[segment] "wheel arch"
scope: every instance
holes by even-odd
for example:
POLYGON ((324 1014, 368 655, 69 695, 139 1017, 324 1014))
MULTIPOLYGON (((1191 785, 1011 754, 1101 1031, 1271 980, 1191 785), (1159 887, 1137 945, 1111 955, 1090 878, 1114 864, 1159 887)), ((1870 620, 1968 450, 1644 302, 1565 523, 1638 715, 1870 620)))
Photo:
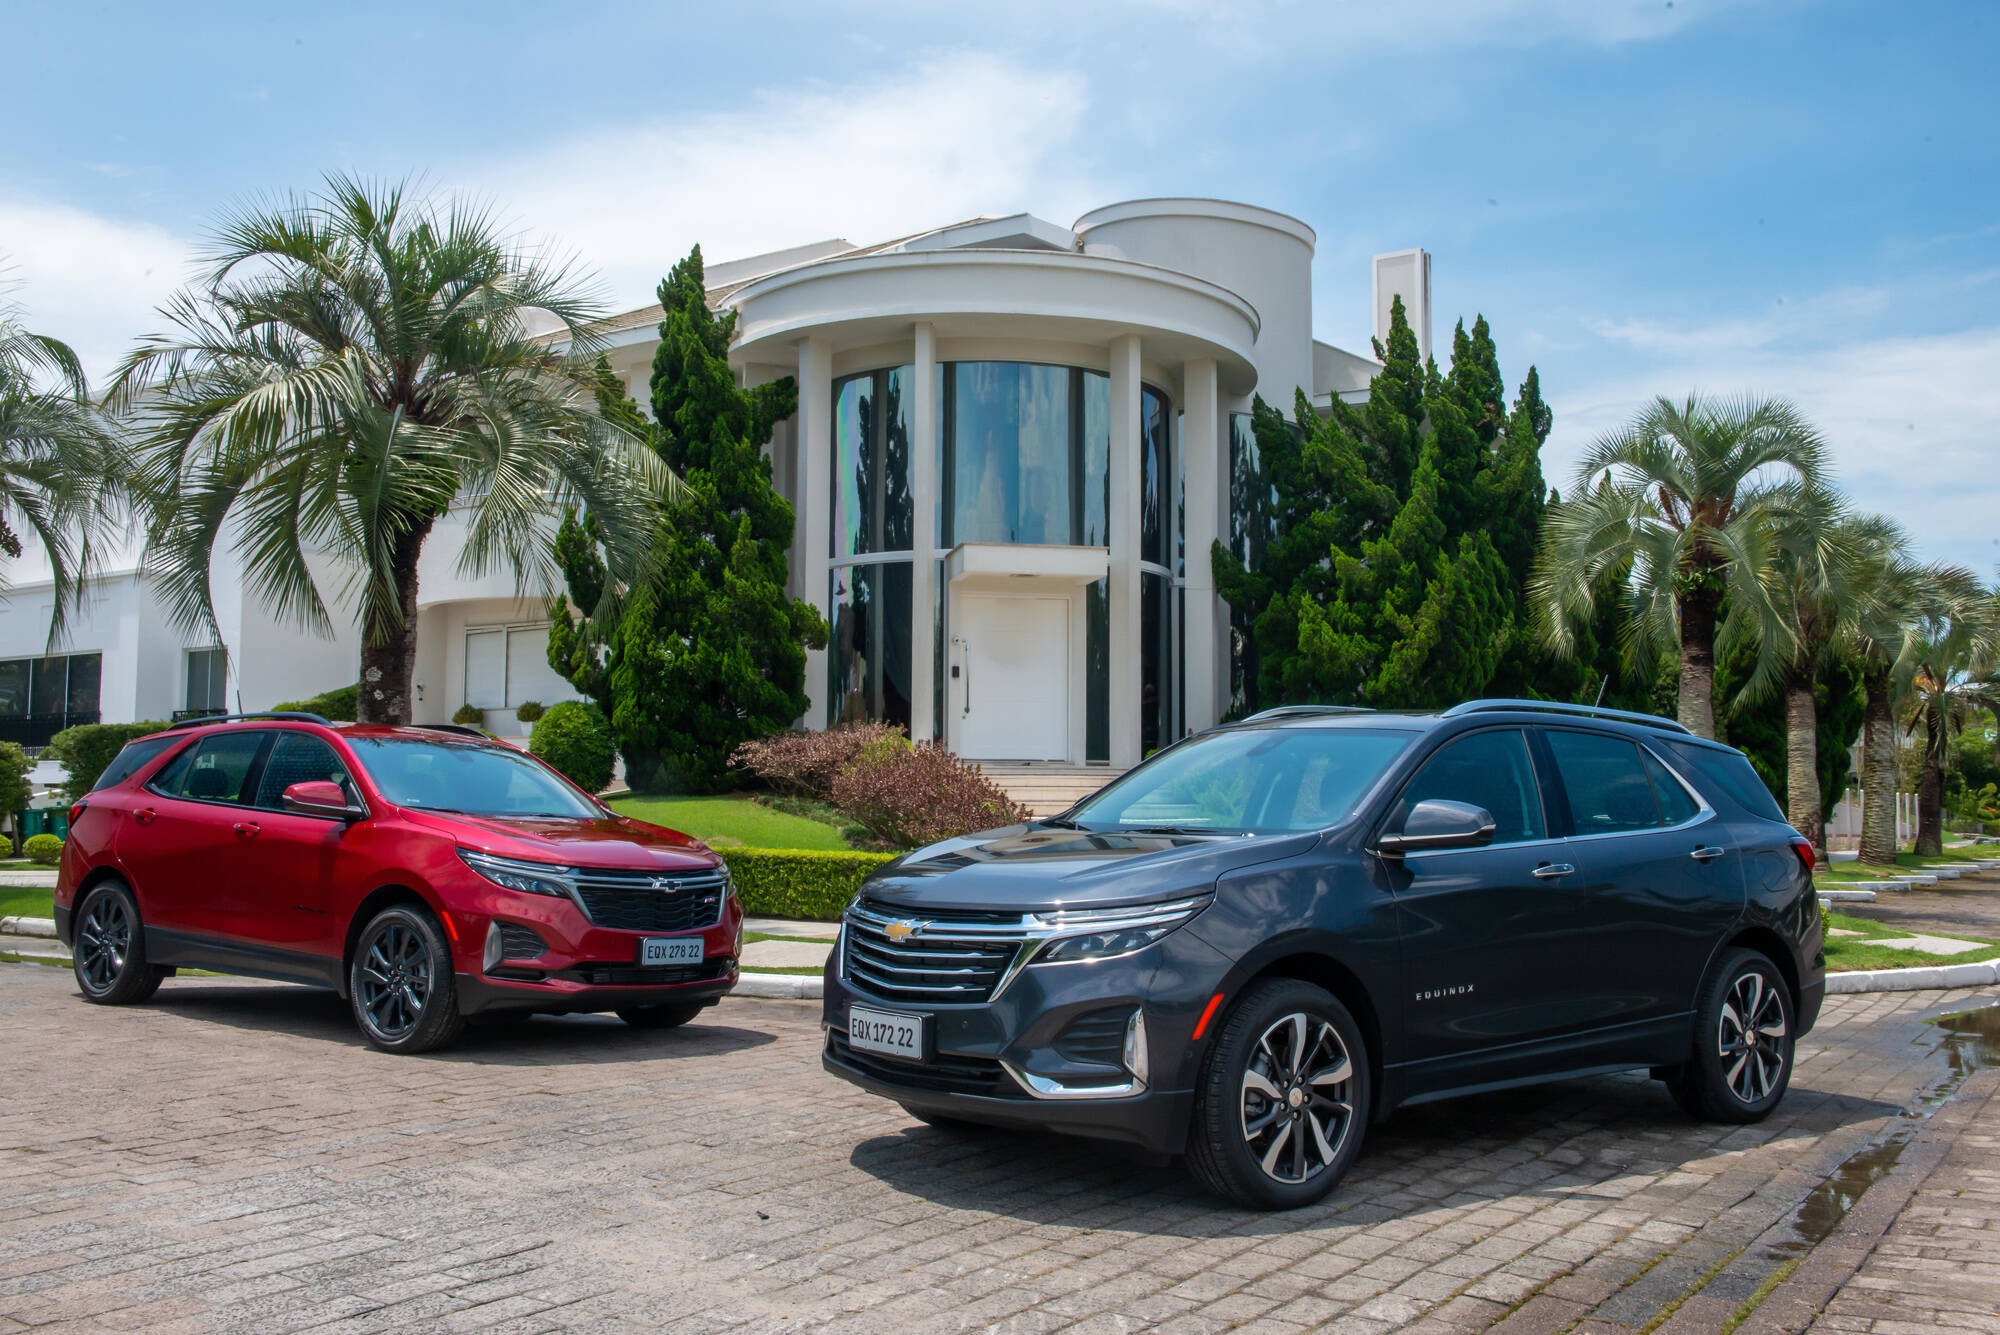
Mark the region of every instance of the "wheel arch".
MULTIPOLYGON (((1285 978, 1311 983, 1329 992, 1346 1007, 1360 1027, 1366 1044, 1371 1087, 1376 1093, 1377 1110, 1383 1106, 1382 1074, 1384 1063, 1382 1018, 1375 1000, 1359 974, 1346 963, 1321 949, 1297 948, 1280 953, 1245 970, 1242 976, 1232 982, 1229 991, 1232 1010, 1245 992, 1257 982, 1271 978, 1285 978)), ((1209 1043, 1212 1047, 1215 1029, 1210 1030, 1209 1043)))
POLYGON ((1779 933, 1768 926, 1753 923, 1741 926, 1718 949, 1708 972, 1711 977, 1714 968, 1728 951, 1739 948, 1749 949, 1768 958, 1784 979, 1795 1016, 1800 1011, 1802 982, 1794 953, 1779 933))
MULTIPOLYGON (((398 904, 409 905, 423 910, 441 924, 446 922, 444 910, 414 887, 399 883, 389 883, 377 887, 367 893, 356 905, 349 917, 344 936, 339 975, 336 985, 336 993, 344 999, 349 995, 349 979, 354 955, 361 934, 368 923, 383 909, 398 904)), ((446 936, 455 943, 455 935, 447 924, 446 936)))

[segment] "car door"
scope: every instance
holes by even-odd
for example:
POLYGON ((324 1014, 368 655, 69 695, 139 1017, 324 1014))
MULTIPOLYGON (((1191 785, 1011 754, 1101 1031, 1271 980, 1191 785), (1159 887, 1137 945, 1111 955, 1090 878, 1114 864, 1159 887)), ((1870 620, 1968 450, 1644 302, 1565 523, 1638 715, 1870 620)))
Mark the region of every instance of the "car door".
POLYGON ((142 916, 150 928, 207 937, 233 936, 231 881, 248 869, 243 854, 250 838, 245 831, 252 782, 273 734, 266 729, 234 729, 207 735, 172 760, 149 782, 117 849, 138 890, 142 916))
POLYGON ((1715 942, 1742 911, 1743 882, 1734 836, 1709 805, 1649 747, 1631 738, 1606 732, 1548 726, 1540 729, 1554 777, 1567 805, 1571 829, 1564 857, 1576 870, 1572 879, 1594 948, 1574 962, 1600 1007, 1598 1025, 1606 1029, 1668 1023, 1678 1035, 1715 942))
POLYGON ((1393 832, 1418 800, 1440 798, 1472 804, 1491 812, 1496 826, 1492 842, 1480 847, 1411 853, 1389 863, 1390 882, 1398 907, 1405 981, 1402 1001, 1409 1054, 1413 1061, 1459 1063, 1470 1054, 1499 1051, 1569 1032, 1589 1023, 1594 1000, 1574 987, 1570 959, 1588 944, 1576 916, 1576 894, 1562 869, 1563 845, 1550 828, 1541 781, 1523 728, 1485 729, 1448 740, 1421 765, 1392 808, 1382 832, 1393 832))
POLYGON ((252 830, 244 846, 245 872, 223 893, 239 935, 283 949, 321 955, 338 955, 341 935, 330 914, 336 882, 353 859, 346 851, 350 826, 344 819, 287 811, 281 799, 286 788, 301 781, 324 780, 339 784, 351 803, 366 806, 352 778, 332 746, 319 736, 300 730, 280 730, 258 774, 251 812, 245 814, 252 830))

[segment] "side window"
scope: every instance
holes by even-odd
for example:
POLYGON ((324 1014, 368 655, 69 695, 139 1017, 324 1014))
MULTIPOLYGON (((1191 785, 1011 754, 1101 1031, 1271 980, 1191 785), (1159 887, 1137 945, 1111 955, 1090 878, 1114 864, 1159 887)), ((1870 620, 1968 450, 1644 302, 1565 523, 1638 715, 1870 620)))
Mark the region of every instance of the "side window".
POLYGON ((152 785, 167 796, 240 805, 248 803, 247 782, 257 759, 271 739, 271 732, 258 730, 225 732, 208 737, 163 770, 152 785))
POLYGON ((1718 792, 1741 806, 1754 816, 1781 823, 1787 818, 1769 790, 1746 758, 1737 751, 1668 740, 1663 745, 1677 766, 1700 788, 1711 805, 1715 804, 1718 792))
POLYGON ((344 766, 331 746, 317 736, 297 731, 284 731, 279 734, 260 777, 254 806, 281 811, 283 790, 295 783, 314 780, 332 781, 340 785, 351 802, 358 795, 344 766))
POLYGON ((124 781, 164 751, 178 739, 171 737, 159 737, 135 741, 126 745, 100 775, 93 786, 92 791, 110 788, 124 781))
POLYGON ((1665 823, 1636 745, 1622 737, 1549 728, 1546 734, 1558 773, 1567 792, 1576 835, 1625 832, 1653 828, 1665 823))
POLYGON ((1546 832, 1538 787, 1523 732, 1507 729, 1479 732, 1448 743, 1426 761, 1403 794, 1393 828, 1397 828, 1419 800, 1442 799, 1467 803, 1487 810, 1495 819, 1494 845, 1542 839, 1546 832))
POLYGON ((1642 763, 1653 786, 1666 825, 1678 825, 1693 820, 1700 812, 1700 806, 1687 789, 1660 760, 1649 751, 1641 747, 1642 763))

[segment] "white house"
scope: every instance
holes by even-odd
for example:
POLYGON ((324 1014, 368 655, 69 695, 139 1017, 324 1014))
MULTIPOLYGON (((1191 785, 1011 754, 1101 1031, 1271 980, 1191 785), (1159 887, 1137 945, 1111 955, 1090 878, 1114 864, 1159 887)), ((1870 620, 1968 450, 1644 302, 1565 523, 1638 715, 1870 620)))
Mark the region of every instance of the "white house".
MULTIPOLYGON (((1313 229, 1288 216, 1242 203, 1181 198, 1132 201, 1091 211, 1067 228, 1026 214, 973 219, 872 246, 834 240, 708 268, 709 302, 738 314, 730 358, 745 385, 795 376, 800 407, 771 443, 775 479, 797 508, 792 590, 821 606, 833 631, 829 648, 809 658, 807 727, 888 718, 974 759, 1125 765, 1227 711, 1233 690, 1230 622, 1209 570, 1212 539, 1245 547, 1258 541, 1249 414, 1253 393, 1290 415, 1298 387, 1317 404, 1363 397, 1377 362, 1311 336, 1313 229)), ((358 642, 350 624, 330 643, 274 622, 219 553, 222 642, 207 644, 170 626, 129 560, 105 577, 57 658, 44 658, 48 588, 23 567, 0 614, 0 735, 36 744, 58 725, 95 714, 110 722, 191 710, 258 709, 354 681, 358 642)), ((509 576, 463 579, 449 516, 431 538, 420 573, 419 718, 442 721, 468 701, 508 728, 514 705, 573 694, 545 665, 547 590, 518 590, 509 576)), ((1429 351, 1429 255, 1415 250, 1375 258, 1374 328, 1385 333, 1392 297, 1402 295, 1421 344, 1429 351)), ((608 320, 611 363, 645 403, 658 307, 608 320)))

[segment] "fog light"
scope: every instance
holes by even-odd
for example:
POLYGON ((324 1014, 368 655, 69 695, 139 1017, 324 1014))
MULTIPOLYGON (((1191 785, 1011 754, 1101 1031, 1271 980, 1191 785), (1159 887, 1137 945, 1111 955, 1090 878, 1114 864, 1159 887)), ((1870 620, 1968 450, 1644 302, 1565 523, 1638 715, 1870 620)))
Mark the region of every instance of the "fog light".
POLYGON ((1142 1086, 1149 1082, 1149 1056, 1143 1008, 1134 1010, 1127 1023, 1123 1046, 1123 1061, 1126 1068, 1134 1077, 1136 1082, 1142 1086))
POLYGON ((497 920, 490 920, 483 949, 483 970, 490 972, 503 958, 502 940, 497 920))

